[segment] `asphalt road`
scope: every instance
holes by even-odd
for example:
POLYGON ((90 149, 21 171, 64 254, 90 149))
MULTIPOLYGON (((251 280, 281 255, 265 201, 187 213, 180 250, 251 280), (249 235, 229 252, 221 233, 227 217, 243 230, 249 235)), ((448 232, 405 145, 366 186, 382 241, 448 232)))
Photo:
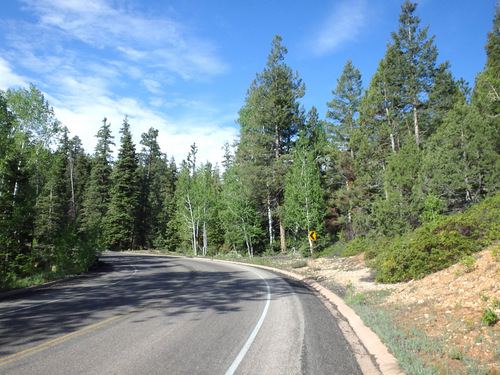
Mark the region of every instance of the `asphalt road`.
POLYGON ((242 265, 195 259, 123 253, 105 253, 101 258, 105 266, 91 276, 55 284, 35 291, 0 300, 0 374, 234 374, 362 374, 352 351, 331 314, 314 293, 297 281, 287 280, 271 272, 242 265))

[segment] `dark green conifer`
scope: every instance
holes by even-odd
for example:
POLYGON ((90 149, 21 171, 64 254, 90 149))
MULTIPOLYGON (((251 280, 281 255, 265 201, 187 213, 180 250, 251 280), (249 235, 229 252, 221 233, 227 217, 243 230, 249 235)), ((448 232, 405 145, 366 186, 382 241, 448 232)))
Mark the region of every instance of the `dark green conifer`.
POLYGON ((112 165, 112 155, 111 146, 114 145, 109 123, 105 117, 102 122, 103 123, 96 136, 98 140, 93 157, 91 161, 91 171, 82 204, 82 221, 80 229, 87 237, 92 237, 102 240, 103 220, 108 210, 110 198, 112 165))
POLYGON ((253 184, 256 194, 255 199, 260 200, 268 221, 269 235, 271 246, 274 241, 274 233, 278 228, 280 237, 280 247, 283 252, 286 247, 282 207, 283 203, 284 181, 287 165, 286 161, 290 156, 299 130, 303 123, 303 114, 298 101, 304 94, 305 87, 298 75, 289 66, 284 63, 284 57, 287 52, 287 48, 281 45, 282 39, 278 34, 272 41, 272 48, 267 60, 266 66, 261 74, 257 74, 247 94, 246 103, 240 114, 241 133, 237 156, 238 161, 248 173, 245 183, 253 184), (249 176, 256 168, 260 169, 255 178, 249 176))
POLYGON ((130 125, 126 116, 121 129, 121 143, 117 159, 111 176, 112 186, 110 193, 110 200, 108 210, 105 217, 104 223, 106 240, 109 248, 122 250, 127 249, 131 249, 138 245, 138 236, 137 232, 138 228, 139 214, 138 210, 140 190, 138 174, 138 159, 130 130, 130 125))

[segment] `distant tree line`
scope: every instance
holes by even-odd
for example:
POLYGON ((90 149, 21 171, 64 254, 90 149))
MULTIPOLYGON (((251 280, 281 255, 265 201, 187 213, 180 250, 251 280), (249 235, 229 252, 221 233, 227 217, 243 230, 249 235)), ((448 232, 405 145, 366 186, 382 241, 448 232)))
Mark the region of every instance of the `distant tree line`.
POLYGON ((152 128, 142 135, 139 148, 133 143, 128 117, 122 121, 118 155, 113 157, 114 136, 106 118, 97 134, 97 145, 92 155, 86 154, 77 135, 71 138, 67 129, 56 119, 53 109, 35 86, 0 91, 0 276, 4 281, 32 274, 33 270, 57 272, 82 271, 92 264, 96 251, 153 248, 204 255, 233 252, 252 255, 280 251, 310 252, 312 242, 307 238, 310 231, 317 232, 316 250, 322 251, 333 244, 363 238, 400 235, 440 216, 463 210, 500 189, 500 5, 496 6, 493 23, 486 46, 487 60, 472 89, 462 80, 454 79, 448 62, 438 64, 438 50, 416 13, 417 4, 405 1, 399 19, 399 27, 393 34, 384 56, 365 90, 359 69, 348 59, 327 103, 327 117, 321 120, 316 107, 306 111, 300 103, 306 89, 300 77, 284 62, 287 51, 278 35, 274 38, 266 65, 250 85, 239 115, 240 135, 234 144, 225 144, 223 167, 197 161, 197 147, 194 143, 186 159, 178 165, 162 151, 158 142, 158 130, 152 128))

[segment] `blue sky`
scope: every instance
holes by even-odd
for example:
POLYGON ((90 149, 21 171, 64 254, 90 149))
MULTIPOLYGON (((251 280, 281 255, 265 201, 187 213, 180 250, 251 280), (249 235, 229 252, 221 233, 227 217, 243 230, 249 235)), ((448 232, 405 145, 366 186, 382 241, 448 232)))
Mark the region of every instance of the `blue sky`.
MULTIPOLYGON (((140 135, 151 127, 158 129, 161 149, 179 162, 186 157, 193 142, 198 145, 198 162, 221 162, 223 142, 231 142, 238 136, 237 113, 244 103, 246 92, 255 76, 264 68, 273 37, 280 33, 288 50, 285 61, 300 77, 306 85, 306 94, 301 101, 307 112, 314 105, 323 117, 347 58, 361 71, 363 81, 366 86, 384 55, 391 32, 397 30, 398 18, 403 0, 257 0, 251 1, 219 0, 7 0, 2 2, 0 17, 0 89, 20 87, 32 82, 43 92, 55 110, 57 118, 81 139, 87 152, 93 153, 96 142, 95 136, 105 116, 110 121, 117 145, 124 116, 128 115, 138 151, 140 135)), ((429 35, 435 35, 440 61, 450 61, 453 74, 473 84, 475 75, 484 69, 486 34, 491 29, 496 0, 422 0, 416 9, 423 27, 429 25, 429 35)))

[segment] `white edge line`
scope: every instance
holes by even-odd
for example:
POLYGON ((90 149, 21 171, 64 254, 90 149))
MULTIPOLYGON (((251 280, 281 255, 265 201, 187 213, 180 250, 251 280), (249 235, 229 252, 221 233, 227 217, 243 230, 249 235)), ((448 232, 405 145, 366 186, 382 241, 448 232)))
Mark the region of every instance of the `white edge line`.
POLYGON ((251 334, 244 345, 235 359, 232 364, 226 372, 225 375, 232 375, 236 370, 248 351, 256 337, 264 321, 268 311, 270 303, 271 298, 271 294, 270 287, 268 283, 261 275, 257 273, 252 270, 249 270, 253 273, 257 275, 265 282, 267 289, 267 297, 266 304, 260 318, 251 334))

